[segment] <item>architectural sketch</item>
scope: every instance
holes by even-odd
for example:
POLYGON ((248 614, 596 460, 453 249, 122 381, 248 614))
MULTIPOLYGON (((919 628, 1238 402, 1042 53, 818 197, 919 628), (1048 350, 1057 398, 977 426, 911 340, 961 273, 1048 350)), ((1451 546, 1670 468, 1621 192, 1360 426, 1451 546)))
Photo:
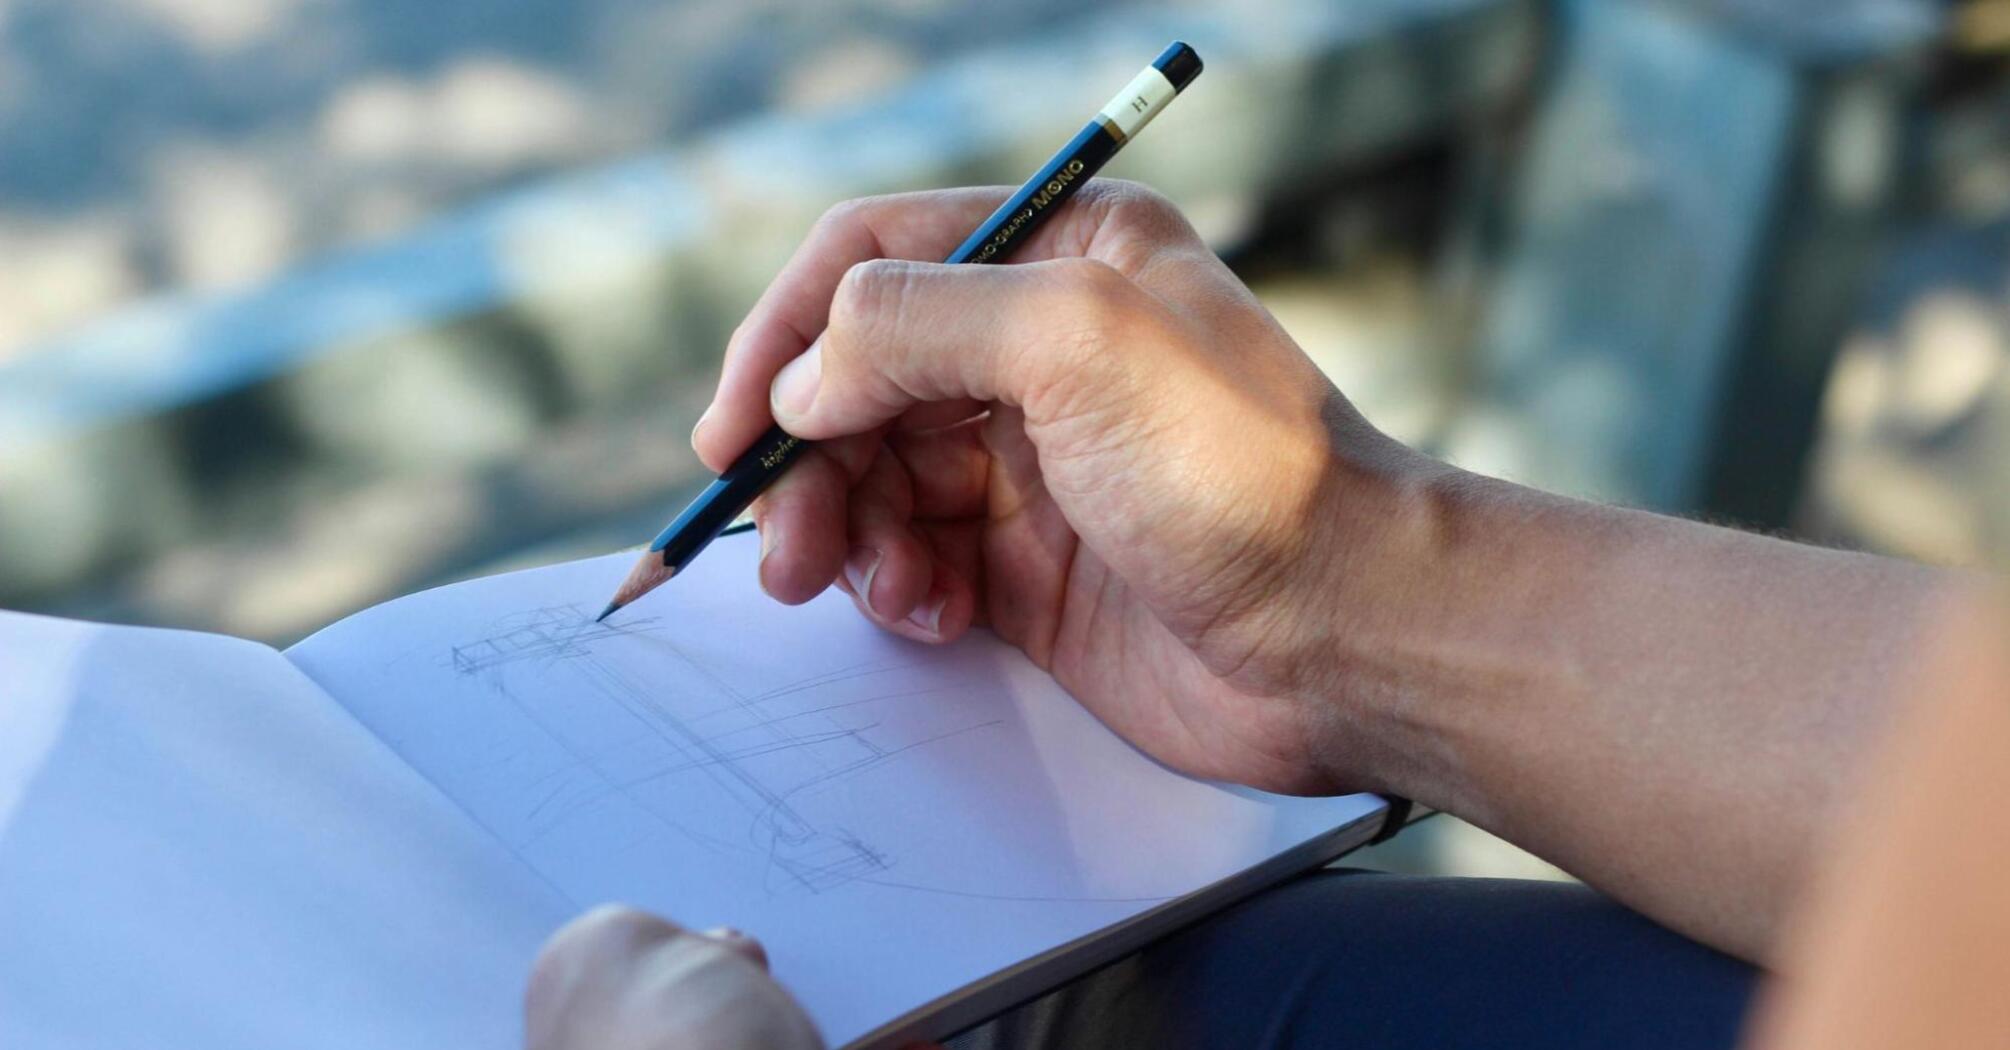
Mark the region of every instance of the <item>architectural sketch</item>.
POLYGON ((875 719, 879 705, 920 700, 935 689, 864 688, 874 676, 897 682, 908 667, 894 662, 866 663, 747 695, 679 648, 667 627, 654 617, 598 623, 581 607, 569 605, 535 609, 491 624, 484 636, 450 648, 453 673, 481 681, 563 747, 572 762, 526 814, 525 826, 549 827, 606 794, 622 794, 677 831, 712 850, 743 854, 759 863, 767 890, 818 892, 888 870, 895 860, 837 820, 807 816, 803 800, 915 749, 998 722, 932 728, 921 738, 904 738, 875 719), (608 651, 616 644, 633 645, 646 638, 648 659, 682 661, 678 696, 646 683, 608 651), (744 838, 720 836, 719 826, 740 824, 721 808, 744 815, 744 838), (694 799, 712 802, 699 828, 693 824, 694 799), (540 703, 527 703, 532 675, 540 703))

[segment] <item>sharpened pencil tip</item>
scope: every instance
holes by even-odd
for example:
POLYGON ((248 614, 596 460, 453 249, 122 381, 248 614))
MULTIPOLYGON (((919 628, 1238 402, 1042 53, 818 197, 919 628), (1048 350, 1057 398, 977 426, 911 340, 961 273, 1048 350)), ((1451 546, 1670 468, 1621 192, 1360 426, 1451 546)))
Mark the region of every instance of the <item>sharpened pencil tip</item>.
POLYGON ((661 553, 650 551, 642 555, 629 575, 620 586, 607 606, 595 620, 597 624, 618 610, 624 608, 675 575, 675 569, 665 564, 661 553))

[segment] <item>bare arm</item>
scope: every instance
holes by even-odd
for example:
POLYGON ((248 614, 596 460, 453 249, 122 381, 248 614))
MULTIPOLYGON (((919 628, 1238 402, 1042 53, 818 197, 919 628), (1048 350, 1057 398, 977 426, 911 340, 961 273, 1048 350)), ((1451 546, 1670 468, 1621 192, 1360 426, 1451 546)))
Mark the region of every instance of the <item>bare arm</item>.
POLYGON ((1790 908, 1888 720, 1927 626, 1957 591, 1948 574, 1882 558, 1820 549, 1665 517, 1581 503, 1470 475, 1428 469, 1361 514, 1399 523, 1372 526, 1350 573, 1357 584, 1335 618, 1335 692, 1360 691, 1361 733, 1391 742, 1379 779, 1516 842, 1678 930, 1750 959, 1771 960, 1777 925, 1790 908))
POLYGON ((2010 962, 2010 824, 2000 804, 2010 793, 2010 633, 1998 610, 1963 609, 1936 625, 1925 672, 1914 680, 1907 703, 1829 850, 1786 939, 1784 976, 1770 986, 1749 1046, 1771 1050, 1868 1050, 1872 1048, 2001 1046, 2010 1035, 2010 1000, 2001 993, 2010 962))

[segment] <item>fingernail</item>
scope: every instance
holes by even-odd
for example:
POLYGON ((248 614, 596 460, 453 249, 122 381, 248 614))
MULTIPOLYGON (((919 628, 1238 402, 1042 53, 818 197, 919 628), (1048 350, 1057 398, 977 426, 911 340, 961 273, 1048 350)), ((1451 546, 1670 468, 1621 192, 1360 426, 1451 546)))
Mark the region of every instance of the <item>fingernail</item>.
POLYGON ((756 527, 761 543, 760 555, 757 567, 757 578, 763 590, 773 597, 773 592, 769 591, 765 577, 765 563, 778 545, 778 529, 764 522, 758 522, 756 527))
POLYGON ((771 404, 778 417, 798 418, 807 413, 814 401, 821 378, 821 350, 822 338, 820 335, 801 355, 787 364, 776 376, 771 391, 771 404))
POLYGON ((695 447, 697 443, 699 432, 705 427, 709 420, 711 408, 708 406, 695 423, 691 432, 691 444, 695 447))
POLYGON ((735 928, 722 926, 703 931, 700 935, 725 945, 729 950, 737 952, 764 969, 769 965, 765 948, 757 939, 735 928))
POLYGON ((844 568, 845 577, 857 597, 869 607, 872 605, 871 596, 872 583, 883 559, 882 551, 864 546, 853 546, 849 552, 844 568))
POLYGON ((942 595, 926 601, 909 615, 908 622, 932 634, 939 634, 940 618, 947 600, 947 595, 942 595))

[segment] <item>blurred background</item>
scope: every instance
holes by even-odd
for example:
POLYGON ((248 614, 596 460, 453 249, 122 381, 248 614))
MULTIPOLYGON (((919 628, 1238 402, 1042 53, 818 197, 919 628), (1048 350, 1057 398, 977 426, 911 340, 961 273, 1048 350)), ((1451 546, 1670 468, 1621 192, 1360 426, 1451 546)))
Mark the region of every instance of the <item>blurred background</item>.
MULTIPOLYGON (((732 327, 814 218, 836 200, 898 189, 1019 180, 1172 37, 1195 44, 1209 72, 1109 169, 1169 193, 1375 423, 1467 467, 1570 493, 1945 563, 2003 564, 2010 528, 2010 0, 1102 0, 842 0, 0 0, 0 607, 227 632, 283 644, 364 606, 429 584, 635 545, 703 481, 686 441, 732 327)), ((1442 819, 1379 850, 1366 862, 1413 870, 1555 874, 1470 828, 1442 819)))

